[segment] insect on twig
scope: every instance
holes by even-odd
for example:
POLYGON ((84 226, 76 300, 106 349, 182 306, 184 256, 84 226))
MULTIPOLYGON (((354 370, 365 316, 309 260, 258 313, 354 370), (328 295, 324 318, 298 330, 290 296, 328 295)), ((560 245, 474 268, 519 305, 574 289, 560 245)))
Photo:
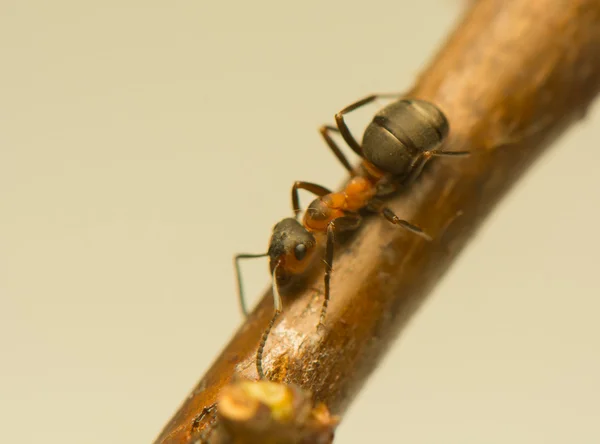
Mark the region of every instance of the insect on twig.
POLYGON ((449 122, 441 110, 432 103, 422 100, 400 99, 388 105, 376 114, 364 133, 362 145, 358 143, 351 133, 344 119, 344 115, 381 97, 395 97, 399 95, 380 94, 369 96, 352 104, 335 115, 337 127, 323 126, 320 131, 327 145, 352 177, 342 191, 335 192, 314 183, 296 181, 292 188, 292 206, 296 218, 287 218, 275 225, 267 252, 260 254, 238 254, 235 258, 235 264, 240 305, 245 316, 247 312, 241 280, 239 261, 248 258, 269 257, 273 284, 274 314, 261 338, 256 359, 259 378, 265 377, 262 365, 262 356, 268 336, 277 318, 283 309, 278 284, 281 279, 304 272, 313 261, 318 245, 325 243, 324 299, 321 311, 319 325, 324 324, 330 296, 330 283, 333 264, 335 234, 357 229, 362 221, 359 211, 365 209, 379 214, 390 222, 430 241, 430 236, 419 227, 397 216, 380 198, 412 183, 421 173, 427 161, 436 156, 464 156, 470 153, 462 151, 444 151, 441 147, 449 132, 449 122), (361 163, 354 169, 331 135, 334 131, 339 133, 348 145, 361 159, 361 163), (298 220, 300 209, 298 193, 301 189, 314 193, 317 197, 308 207, 301 221, 298 220))

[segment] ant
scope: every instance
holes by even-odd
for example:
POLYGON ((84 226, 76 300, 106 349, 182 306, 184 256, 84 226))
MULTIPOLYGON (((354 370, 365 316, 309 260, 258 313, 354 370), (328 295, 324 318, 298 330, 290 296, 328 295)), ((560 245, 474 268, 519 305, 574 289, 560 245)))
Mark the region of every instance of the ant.
POLYGON ((395 97, 399 94, 378 94, 371 95, 348 106, 335 115, 336 127, 324 125, 319 130, 327 145, 352 177, 341 192, 335 192, 314 183, 296 181, 292 188, 292 202, 295 218, 287 218, 275 225, 267 252, 262 254, 238 254, 235 258, 235 264, 240 304, 243 314, 247 314, 241 282, 239 259, 269 257, 273 282, 274 314, 261 339, 257 354, 257 368, 260 379, 266 378, 262 367, 262 356, 268 336, 283 307, 277 283, 286 277, 304 272, 314 258, 317 245, 325 243, 324 299, 318 326, 323 326, 330 297, 330 281, 332 271, 335 233, 356 230, 361 222, 360 210, 366 209, 380 214, 390 222, 429 240, 430 236, 419 227, 399 218, 379 198, 411 184, 421 173, 428 160, 435 156, 462 156, 470 154, 465 151, 446 151, 439 149, 449 134, 449 122, 441 110, 430 102, 416 99, 398 99, 378 112, 365 130, 361 146, 350 132, 343 116, 379 98, 395 97), (361 163, 354 169, 331 136, 331 132, 338 132, 347 144, 361 159, 361 163), (308 207, 301 222, 297 220, 300 210, 298 192, 301 188, 318 196, 308 207))
POLYGON ((202 421, 210 415, 214 416, 209 422, 205 430, 200 433, 200 439, 195 443, 201 444, 207 442, 214 429, 215 424, 217 420, 217 403, 213 403, 207 407, 204 407, 200 413, 193 419, 191 427, 191 431, 194 432, 200 428, 202 421))

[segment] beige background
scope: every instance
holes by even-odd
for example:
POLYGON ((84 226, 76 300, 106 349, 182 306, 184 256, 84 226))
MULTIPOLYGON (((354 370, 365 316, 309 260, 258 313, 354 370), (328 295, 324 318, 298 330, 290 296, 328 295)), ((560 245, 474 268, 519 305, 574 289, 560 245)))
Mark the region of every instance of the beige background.
MULTIPOLYGON (((451 26, 461 2, 430 0, 416 2, 274 1, 231 2, 114 0, 101 2, 3 0, 0 9, 0 437, 6 443, 150 443, 239 324, 231 262, 235 251, 265 251, 272 224, 290 214, 289 187, 297 178, 336 187, 345 174, 319 138, 316 129, 342 107, 370 92, 406 89, 451 26)), ((596 107, 585 122, 575 127, 543 158, 499 208, 416 317, 362 393, 339 430, 338 443, 388 442, 427 443, 599 443, 600 389, 599 264, 600 109, 596 107)), ((244 267, 248 294, 257 296, 269 282, 266 261, 244 267)), ((351 120, 357 132, 376 107, 351 120)))

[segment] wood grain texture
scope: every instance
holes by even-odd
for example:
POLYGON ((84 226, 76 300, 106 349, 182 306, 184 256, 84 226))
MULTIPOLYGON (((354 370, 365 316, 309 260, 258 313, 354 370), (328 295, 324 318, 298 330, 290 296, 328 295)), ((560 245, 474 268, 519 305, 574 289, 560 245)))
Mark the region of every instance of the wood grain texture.
MULTIPOLYGON (((434 102, 445 112, 451 122, 451 132, 445 150, 472 150, 470 158, 435 160, 413 187, 389 200, 390 207, 400 216, 423 227, 436 238, 429 243, 377 217, 368 218, 357 233, 337 247, 332 282, 332 297, 324 331, 317 332, 322 291, 322 269, 298 284, 299 291, 284 296, 284 310, 267 343, 264 364, 267 375, 274 380, 295 383, 311 391, 336 414, 342 414, 408 320, 505 193, 516 184, 521 175, 554 139, 572 123, 582 118, 600 88, 600 2, 596 0, 481 0, 473 3, 453 33, 416 82, 409 96, 434 102)), ((260 337, 272 314, 272 294, 266 294, 260 304, 238 331, 157 439, 156 443, 196 443, 206 422, 191 430, 194 419, 206 406, 214 403, 220 389, 235 373, 256 380, 255 355, 260 337)))

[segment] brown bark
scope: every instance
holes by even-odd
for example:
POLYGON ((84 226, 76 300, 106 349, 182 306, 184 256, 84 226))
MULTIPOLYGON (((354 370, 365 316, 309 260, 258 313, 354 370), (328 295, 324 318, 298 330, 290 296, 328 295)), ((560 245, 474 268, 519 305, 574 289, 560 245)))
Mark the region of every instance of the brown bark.
MULTIPOLYGON (((474 2, 444 46, 419 78, 409 96, 432 101, 445 112, 451 122, 451 134, 445 149, 473 151, 468 159, 437 159, 410 190, 389 200, 390 206, 398 215, 419 225, 436 237, 431 244, 376 217, 369 218, 353 237, 337 247, 332 283, 332 297, 325 327, 320 333, 316 330, 321 302, 322 273, 312 278, 295 294, 284 299, 284 310, 267 343, 264 365, 268 375, 275 380, 295 383, 311 391, 336 414, 342 414, 392 341, 499 200, 552 141, 573 122, 582 118, 600 87, 600 0, 481 0, 474 2)), ((272 314, 271 294, 267 294, 240 329, 157 439, 156 443, 189 443, 198 438, 202 424, 192 432, 192 422, 204 407, 214 403, 220 388, 229 381, 234 373, 256 380, 255 355, 260 337, 272 314)))

